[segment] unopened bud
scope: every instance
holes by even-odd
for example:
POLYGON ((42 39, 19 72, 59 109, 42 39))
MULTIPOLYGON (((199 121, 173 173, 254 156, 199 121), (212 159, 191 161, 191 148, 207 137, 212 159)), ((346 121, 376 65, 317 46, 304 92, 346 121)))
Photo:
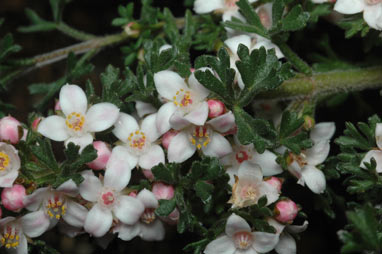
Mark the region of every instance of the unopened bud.
POLYGON ((174 188, 172 185, 168 185, 161 182, 155 182, 152 187, 152 191, 155 196, 158 200, 161 199, 171 200, 174 196, 174 188))
POLYGON ((295 218, 297 215, 299 210, 297 205, 296 204, 296 203, 291 200, 287 199, 288 200, 282 200, 276 203, 275 208, 275 212, 276 216, 275 219, 283 223, 292 223, 295 218))
POLYGON ((0 137, 2 141, 8 141, 13 144, 17 144, 22 136, 23 136, 23 130, 19 121, 13 117, 11 116, 6 116, 8 117, 3 117, 0 121, 0 137))
POLYGON ((23 185, 16 184, 11 187, 7 188, 4 188, 1 194, 2 203, 5 208, 11 211, 17 211, 24 207, 24 202, 23 202, 26 195, 26 191, 23 185))
POLYGON ((282 180, 279 178, 273 176, 269 178, 264 181, 268 183, 277 189, 279 193, 281 192, 282 184, 282 180))
POLYGON ((100 170, 105 169, 107 162, 108 162, 112 152, 108 144, 104 142, 100 141, 95 141, 94 143, 93 141, 93 146, 97 151, 97 158, 91 162, 87 164, 91 169, 96 170, 100 170))
POLYGON ((162 143, 163 147, 167 150, 171 141, 179 132, 175 130, 171 130, 167 132, 162 136, 162 143))
POLYGON ((314 127, 315 123, 314 117, 313 119, 311 116, 305 115, 304 118, 304 125, 303 125, 305 130, 309 131, 310 130, 314 127))
POLYGON ((209 111, 208 117, 210 118, 214 118, 219 116, 225 113, 225 107, 224 103, 218 100, 209 99, 207 103, 208 103, 209 111))

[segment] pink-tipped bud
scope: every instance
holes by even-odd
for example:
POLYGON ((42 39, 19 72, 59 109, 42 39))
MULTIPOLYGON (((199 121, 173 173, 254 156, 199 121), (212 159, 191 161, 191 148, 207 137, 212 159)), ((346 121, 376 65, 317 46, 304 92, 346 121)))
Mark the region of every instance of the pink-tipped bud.
POLYGON ((276 203, 275 208, 276 220, 283 223, 292 223, 295 218, 296 217, 299 210, 297 205, 296 204, 296 203, 291 200, 287 199, 288 200, 282 200, 276 203))
POLYGON ((154 176, 151 170, 147 170, 143 169, 142 171, 145 177, 149 180, 154 180, 154 176))
POLYGON ((171 200, 174 196, 174 188, 172 185, 168 185, 161 182, 155 182, 152 187, 152 191, 155 196, 158 200, 161 199, 171 200))
POLYGON ((269 178, 264 181, 268 183, 277 189, 280 194, 282 186, 283 181, 279 178, 273 176, 269 178))
POLYGON ((137 192, 135 191, 133 191, 129 193, 128 196, 136 198, 137 196, 137 192))
POLYGON ((171 130, 167 132, 162 136, 162 143, 163 147, 167 150, 172 139, 174 137, 178 134, 178 131, 174 130, 171 130))
POLYGON ((19 130, 21 130, 21 125, 19 121, 13 117, 9 116, 5 117, 3 117, 0 121, 0 137, 2 141, 8 141, 13 144, 17 144, 22 136, 23 133, 19 130))
POLYGON ((32 125, 32 129, 35 131, 37 131, 38 126, 42 119, 41 117, 37 117, 33 120, 32 125))
POLYGON ((93 146, 97 151, 97 158, 93 161, 87 164, 91 169, 96 170, 101 170, 106 168, 106 165, 111 155, 112 151, 108 144, 104 142, 100 141, 95 141, 94 143, 93 141, 93 146))
POLYGON ((1 194, 2 203, 5 208, 11 211, 17 211, 24 207, 24 203, 23 201, 26 195, 26 191, 23 185, 16 184, 11 187, 7 188, 4 188, 1 194))
POLYGON ((218 100, 209 99, 207 103, 208 103, 209 111, 208 117, 210 118, 214 118, 219 116, 225 113, 225 107, 224 103, 218 100))
POLYGON ((57 100, 55 104, 54 109, 56 111, 61 111, 62 109, 60 105, 60 102, 57 100))
POLYGON ((192 73, 195 72, 195 68, 190 68, 190 70, 192 73))

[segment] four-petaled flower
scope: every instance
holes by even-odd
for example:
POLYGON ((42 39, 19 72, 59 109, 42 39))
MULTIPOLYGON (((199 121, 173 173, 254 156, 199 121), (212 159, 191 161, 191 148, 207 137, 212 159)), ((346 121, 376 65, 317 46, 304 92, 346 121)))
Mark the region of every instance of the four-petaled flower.
POLYGON ((20 168, 20 159, 18 155, 18 151, 11 145, 1 142, 0 143, 0 187, 4 188, 9 187, 11 187, 13 183, 16 179, 18 175, 18 171, 20 168))

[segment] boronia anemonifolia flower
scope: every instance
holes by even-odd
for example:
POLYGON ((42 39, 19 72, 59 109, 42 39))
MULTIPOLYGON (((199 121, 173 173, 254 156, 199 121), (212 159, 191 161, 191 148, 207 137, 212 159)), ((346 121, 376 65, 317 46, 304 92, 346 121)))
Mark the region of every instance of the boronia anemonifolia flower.
POLYGON ((12 186, 18 175, 20 167, 20 159, 18 155, 18 151, 11 145, 7 144, 3 142, 0 142, 0 187, 4 188, 12 186))

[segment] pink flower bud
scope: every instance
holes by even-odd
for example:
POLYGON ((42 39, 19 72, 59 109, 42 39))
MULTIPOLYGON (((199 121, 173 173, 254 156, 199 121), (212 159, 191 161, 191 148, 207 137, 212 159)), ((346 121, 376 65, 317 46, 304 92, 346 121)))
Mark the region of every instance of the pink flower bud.
POLYGON ((0 220, 2 217, 2 210, 0 206, 0 220))
POLYGON ((208 101, 209 113, 208 117, 210 118, 214 118, 219 116, 225 113, 225 107, 224 103, 218 100, 215 100, 211 99, 209 100, 208 101))
POLYGON ((133 191, 129 193, 128 196, 136 198, 137 196, 137 192, 135 191, 133 191))
POLYGON ((57 100, 55 104, 54 109, 56 111, 61 111, 62 109, 60 105, 60 102, 57 100))
POLYGON ((142 171, 144 175, 147 179, 152 180, 154 179, 154 175, 153 175, 151 170, 147 170, 143 169, 142 171))
POLYGON ((276 217, 275 217, 279 222, 286 223, 292 223, 295 218, 297 215, 299 209, 298 208, 296 204, 296 203, 291 200, 287 199, 288 200, 282 200, 276 203, 275 210, 276 217))
POLYGON ((19 141, 21 136, 19 132, 19 128, 21 125, 19 121, 13 117, 9 116, 5 117, 3 117, 0 121, 0 136, 2 141, 8 141, 13 144, 17 144, 19 141))
POLYGON ((16 184, 11 187, 7 188, 4 188, 1 194, 2 203, 5 208, 12 211, 17 211, 22 208, 24 207, 24 205, 23 201, 26 195, 26 191, 23 185, 16 184))
POLYGON ((190 70, 192 73, 195 72, 195 68, 190 68, 190 70))
POLYGON ((37 131, 38 126, 42 119, 41 117, 38 117, 34 119, 32 123, 32 129, 35 131, 37 131))
POLYGON ((283 181, 279 178, 273 176, 269 178, 264 181, 268 183, 277 189, 280 194, 282 186, 283 181))
POLYGON ((152 187, 152 191, 155 196, 158 200, 161 199, 171 200, 174 196, 174 188, 172 185, 168 185, 161 182, 155 182, 152 187))
POLYGON ((105 169, 107 163, 110 157, 112 152, 108 144, 104 142, 100 141, 96 141, 92 143, 94 147, 97 151, 97 158, 93 161, 87 164, 90 168, 94 170, 98 170, 105 169))
POLYGON ((167 132, 162 136, 162 143, 163 147, 167 150, 170 143, 173 137, 175 137, 178 133, 179 132, 175 130, 171 130, 167 132))

